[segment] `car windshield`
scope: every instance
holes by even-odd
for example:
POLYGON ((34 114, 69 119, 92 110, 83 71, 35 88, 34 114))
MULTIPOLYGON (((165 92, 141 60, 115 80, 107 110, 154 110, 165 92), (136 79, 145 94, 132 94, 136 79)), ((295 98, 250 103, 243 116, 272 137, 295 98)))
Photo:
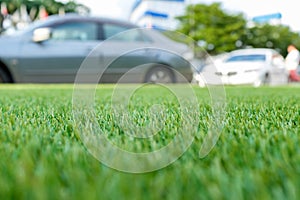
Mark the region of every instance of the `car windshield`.
POLYGON ((255 61, 264 61, 266 60, 266 56, 262 54, 252 54, 250 55, 241 55, 233 56, 226 60, 226 62, 240 62, 255 61))

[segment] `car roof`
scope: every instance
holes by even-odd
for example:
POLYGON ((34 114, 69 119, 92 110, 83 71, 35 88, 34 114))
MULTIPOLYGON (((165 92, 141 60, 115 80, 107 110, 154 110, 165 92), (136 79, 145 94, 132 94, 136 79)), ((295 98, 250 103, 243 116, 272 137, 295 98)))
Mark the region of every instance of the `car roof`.
POLYGON ((127 21, 116 19, 108 18, 97 16, 85 15, 81 15, 74 13, 68 13, 64 15, 51 15, 47 18, 47 22, 48 21, 52 22, 50 21, 65 20, 88 20, 95 21, 106 22, 113 23, 122 24, 130 26, 137 27, 136 25, 127 21))
POLYGON ((92 21, 100 23, 108 23, 121 25, 126 26, 130 28, 138 28, 140 27, 132 23, 126 21, 108 18, 103 17, 93 16, 87 15, 89 16, 84 15, 80 15, 75 13, 67 13, 69 14, 61 15, 51 15, 45 19, 40 20, 36 21, 28 27, 27 26, 27 30, 24 31, 26 32, 31 31, 36 28, 43 27, 54 24, 55 23, 61 23, 65 21, 73 21, 71 20, 78 21, 92 21))

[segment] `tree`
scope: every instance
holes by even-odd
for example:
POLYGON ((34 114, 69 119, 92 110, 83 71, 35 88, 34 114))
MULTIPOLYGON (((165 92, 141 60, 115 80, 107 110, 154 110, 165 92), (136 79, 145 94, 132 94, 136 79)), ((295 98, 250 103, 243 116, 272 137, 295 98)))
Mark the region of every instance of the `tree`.
POLYGON ((216 54, 233 50, 240 46, 241 42, 240 39, 245 33, 246 25, 246 21, 241 13, 235 14, 228 14, 221 9, 221 3, 213 3, 209 5, 203 4, 199 4, 191 5, 187 6, 186 10, 183 16, 176 17, 180 23, 179 27, 177 31, 181 32, 191 37, 199 45, 210 54, 216 54))

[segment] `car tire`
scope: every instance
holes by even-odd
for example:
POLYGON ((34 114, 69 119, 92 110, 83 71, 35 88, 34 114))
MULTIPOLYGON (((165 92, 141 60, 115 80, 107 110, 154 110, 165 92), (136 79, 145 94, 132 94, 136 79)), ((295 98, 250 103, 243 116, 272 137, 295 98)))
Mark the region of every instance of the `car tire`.
POLYGON ((145 81, 147 83, 174 83, 176 82, 175 77, 172 71, 169 67, 163 66, 157 66, 149 70, 146 76, 145 81))
POLYGON ((263 81, 263 85, 270 85, 271 81, 271 78, 269 74, 265 74, 263 81))
POLYGON ((1 68, 0 69, 0 83, 10 83, 11 81, 11 80, 8 74, 1 68))

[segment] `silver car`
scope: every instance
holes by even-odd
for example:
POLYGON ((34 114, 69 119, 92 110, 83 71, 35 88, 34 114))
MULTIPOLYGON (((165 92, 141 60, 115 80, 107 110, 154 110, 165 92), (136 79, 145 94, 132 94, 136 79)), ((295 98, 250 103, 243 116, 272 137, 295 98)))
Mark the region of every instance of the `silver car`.
MULTIPOLYGON (((11 35, 4 35, 0 37, 0 82, 5 83, 73 83, 77 73, 83 62, 93 49, 93 56, 97 52, 97 63, 95 63, 94 69, 103 68, 103 59, 108 58, 117 58, 105 70, 99 82, 111 83, 116 82, 133 68, 140 66, 138 72, 128 78, 125 82, 153 82, 174 83, 178 82, 191 81, 193 76, 193 71, 190 62, 193 57, 193 52, 187 45, 173 41, 160 32, 148 29, 146 30, 129 23, 121 21, 87 16, 80 16, 71 14, 63 16, 51 16, 46 20, 36 22, 24 30, 15 33, 11 35), (125 54, 120 53, 124 47, 134 50, 125 54)), ((92 70, 87 73, 97 73, 92 70)))

